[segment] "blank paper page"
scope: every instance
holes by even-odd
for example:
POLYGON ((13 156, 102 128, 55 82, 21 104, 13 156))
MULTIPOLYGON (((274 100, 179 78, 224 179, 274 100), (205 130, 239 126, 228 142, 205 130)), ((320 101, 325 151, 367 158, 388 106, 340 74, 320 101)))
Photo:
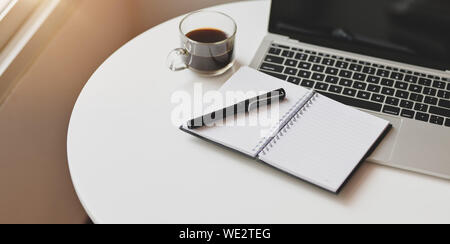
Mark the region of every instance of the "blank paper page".
POLYGON ((268 148, 267 155, 259 154, 261 160, 291 174, 336 193, 350 175, 388 126, 388 122, 379 118, 350 107, 341 104, 321 95, 319 95, 310 107, 292 125, 276 142, 273 146, 268 148))

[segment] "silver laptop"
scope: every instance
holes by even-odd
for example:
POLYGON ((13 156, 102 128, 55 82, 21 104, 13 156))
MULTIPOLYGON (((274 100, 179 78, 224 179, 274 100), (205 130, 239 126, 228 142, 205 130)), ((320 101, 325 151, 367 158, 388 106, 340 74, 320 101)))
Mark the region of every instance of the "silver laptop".
POLYGON ((419 1, 403 0, 273 0, 270 15, 269 31, 259 48, 251 64, 252 67, 270 75, 301 86, 313 89, 335 100, 368 112, 391 121, 394 128, 369 159, 368 161, 450 179, 450 30, 450 1, 436 0, 419 1))

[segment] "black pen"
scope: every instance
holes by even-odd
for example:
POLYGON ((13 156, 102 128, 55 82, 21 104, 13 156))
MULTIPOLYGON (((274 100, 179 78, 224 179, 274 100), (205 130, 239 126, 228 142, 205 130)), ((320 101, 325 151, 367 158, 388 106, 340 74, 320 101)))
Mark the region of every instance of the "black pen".
POLYGON ((225 119, 227 116, 236 115, 244 112, 246 113, 254 109, 269 105, 275 102, 281 101, 285 99, 286 93, 283 87, 259 96, 252 98, 246 100, 241 102, 219 110, 213 112, 193 119, 188 122, 188 128, 193 129, 200 128, 204 126, 210 126, 214 124, 214 122, 225 119))

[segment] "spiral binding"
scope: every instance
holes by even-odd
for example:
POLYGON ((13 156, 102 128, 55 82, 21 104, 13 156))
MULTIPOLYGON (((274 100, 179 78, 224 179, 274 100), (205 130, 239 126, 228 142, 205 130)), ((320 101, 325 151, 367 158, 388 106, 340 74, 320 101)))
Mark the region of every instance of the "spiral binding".
POLYGON ((315 101, 319 95, 313 91, 306 94, 301 98, 286 112, 275 126, 271 128, 270 133, 271 136, 262 138, 253 151, 257 151, 257 155, 261 154, 266 155, 269 151, 294 125, 299 120, 315 101))

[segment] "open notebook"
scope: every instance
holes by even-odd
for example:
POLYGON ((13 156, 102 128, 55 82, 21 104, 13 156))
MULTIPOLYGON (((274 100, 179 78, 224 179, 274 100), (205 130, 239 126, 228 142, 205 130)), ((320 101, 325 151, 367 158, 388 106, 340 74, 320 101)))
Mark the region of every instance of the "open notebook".
MULTIPOLYGON (((223 94, 230 92, 256 92, 261 93, 270 91, 280 88, 285 88, 287 98, 277 105, 277 116, 271 116, 275 106, 263 108, 229 118, 220 125, 188 130, 187 124, 180 127, 183 131, 233 149, 295 176, 337 194, 346 181, 359 164, 367 158, 391 127, 389 122, 332 100, 315 92, 272 77, 244 66, 227 81, 219 91, 223 94), (273 119, 258 120, 263 115, 273 119)), ((220 108, 212 107, 210 112, 220 108)), ((232 105, 235 101, 224 106, 232 105)))

